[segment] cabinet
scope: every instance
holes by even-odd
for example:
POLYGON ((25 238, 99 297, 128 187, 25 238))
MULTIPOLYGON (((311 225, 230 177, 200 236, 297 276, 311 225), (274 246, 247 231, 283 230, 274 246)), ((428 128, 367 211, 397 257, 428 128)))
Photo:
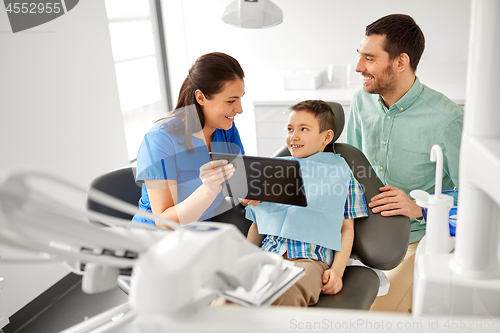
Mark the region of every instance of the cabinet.
MULTIPOLYGON (((268 157, 272 156, 277 150, 285 144, 286 132, 289 110, 288 108, 298 102, 294 101, 287 102, 271 103, 270 102, 264 103, 254 102, 257 148, 257 152, 259 156, 268 157)), ((349 111, 349 104, 343 104, 346 122, 347 122, 349 111)), ((336 142, 345 142, 345 131, 344 131, 336 142)))

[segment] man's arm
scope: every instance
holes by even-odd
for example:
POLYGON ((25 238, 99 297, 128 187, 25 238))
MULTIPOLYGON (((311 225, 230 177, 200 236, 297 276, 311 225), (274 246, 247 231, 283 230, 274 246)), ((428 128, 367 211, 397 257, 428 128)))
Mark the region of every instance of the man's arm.
POLYGON ((445 128, 443 132, 443 136, 441 139, 441 147, 443 150, 443 158, 444 156, 443 170, 451 179, 455 187, 459 188, 458 178, 459 180, 459 158, 460 152, 461 138, 463 123, 463 116, 459 117, 450 123, 450 125, 445 128))

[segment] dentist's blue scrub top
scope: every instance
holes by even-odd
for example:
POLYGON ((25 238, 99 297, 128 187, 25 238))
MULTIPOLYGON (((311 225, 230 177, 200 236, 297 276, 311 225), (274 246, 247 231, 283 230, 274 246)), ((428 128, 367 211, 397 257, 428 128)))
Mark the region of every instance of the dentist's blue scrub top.
MULTIPOLYGON (((157 122, 146 134, 137 154, 137 166, 136 181, 142 184, 142 196, 139 202, 139 208, 151 212, 151 207, 144 180, 177 180, 178 203, 182 202, 198 188, 203 183, 199 177, 199 168, 210 160, 209 152, 203 140, 192 136, 192 143, 196 150, 190 154, 183 145, 185 135, 177 136, 168 132, 169 127, 180 122, 173 120, 166 122, 157 122)), ((236 154, 244 154, 243 146, 235 124, 228 130, 216 129, 212 137, 212 151, 216 152, 236 154)), ((223 199, 222 191, 200 218, 201 221, 209 220, 213 215, 216 209, 223 199)), ((131 221, 154 224, 154 222, 136 214, 131 221)))

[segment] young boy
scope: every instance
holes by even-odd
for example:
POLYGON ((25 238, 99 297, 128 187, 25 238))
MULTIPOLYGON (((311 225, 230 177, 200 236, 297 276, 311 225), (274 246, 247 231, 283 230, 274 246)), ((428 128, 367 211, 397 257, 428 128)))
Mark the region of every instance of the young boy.
POLYGON ((325 147, 333 140, 335 122, 334 115, 329 104, 320 100, 309 100, 298 103, 290 108, 286 141, 292 157, 300 162, 308 206, 304 207, 262 202, 256 206, 246 206, 246 217, 254 222, 248 233, 248 240, 260 246, 263 250, 278 253, 288 260, 305 269, 305 275, 273 303, 273 305, 300 306, 309 306, 317 303, 320 293, 329 294, 337 294, 342 288, 342 277, 352 249, 354 234, 354 224, 353 219, 367 216, 366 204, 362 190, 344 159, 333 152, 324 152, 325 147), (258 244, 260 239, 259 232, 267 235, 262 244, 258 244))

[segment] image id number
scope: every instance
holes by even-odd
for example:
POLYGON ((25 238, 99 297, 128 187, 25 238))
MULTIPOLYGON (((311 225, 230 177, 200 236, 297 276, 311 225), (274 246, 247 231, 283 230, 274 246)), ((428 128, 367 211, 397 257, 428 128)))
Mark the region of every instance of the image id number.
POLYGON ((497 318, 492 319, 485 319, 471 320, 455 319, 447 320, 444 324, 444 328, 453 330, 460 329, 468 329, 472 330, 477 329, 488 329, 497 330, 500 326, 497 318))
POLYGON ((13 13, 18 14, 18 13, 29 14, 48 13, 46 14, 54 13, 56 14, 61 12, 61 3, 37 3, 39 4, 33 3, 9 3, 5 10, 9 13, 13 13))

